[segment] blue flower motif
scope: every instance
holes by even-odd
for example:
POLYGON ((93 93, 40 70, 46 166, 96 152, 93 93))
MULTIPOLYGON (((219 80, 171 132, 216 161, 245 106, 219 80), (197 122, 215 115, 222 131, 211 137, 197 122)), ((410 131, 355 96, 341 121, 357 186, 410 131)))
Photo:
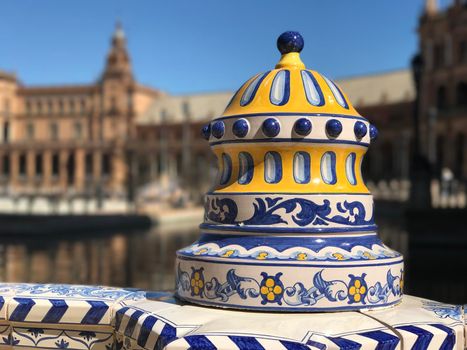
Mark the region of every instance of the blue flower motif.
POLYGON ((27 330, 29 331, 27 332, 31 333, 36 339, 39 335, 39 334, 43 334, 44 332, 44 330, 40 328, 31 328, 27 330))
POLYGON ((16 338, 11 335, 13 334, 9 334, 7 337, 3 337, 3 340, 4 344, 9 345, 15 346, 15 345, 19 344, 20 341, 16 338))
POLYGON ((350 280, 348 287, 349 304, 357 303, 361 303, 365 304, 365 298, 368 292, 368 288, 367 284, 365 280, 366 273, 364 273, 360 276, 356 276, 352 274, 349 274, 350 280))
POLYGON ((64 349, 68 348, 69 344, 70 343, 66 341, 62 338, 60 341, 56 341, 55 344, 58 347, 56 348, 64 349))
POLYGON ((280 282, 280 277, 283 273, 278 272, 275 276, 269 275, 265 272, 262 272, 261 275, 263 279, 260 285, 260 294, 262 299, 264 299, 260 302, 264 305, 268 303, 277 303, 282 306, 282 302, 281 300, 283 296, 284 292, 284 286, 281 280, 280 282))
POLYGON ((438 317, 446 319, 449 318, 456 321, 462 321, 462 307, 458 305, 454 305, 446 304, 441 303, 432 301, 423 301, 422 307, 427 310, 434 312, 438 317))
POLYGON ((96 337, 96 334, 94 332, 90 331, 83 331, 78 334, 84 338, 84 339, 88 341, 96 337))
POLYGON ((190 280, 191 291, 191 295, 194 296, 198 296, 203 297, 204 288, 205 286, 205 282, 203 272, 204 268, 196 269, 192 267, 192 272, 190 280))

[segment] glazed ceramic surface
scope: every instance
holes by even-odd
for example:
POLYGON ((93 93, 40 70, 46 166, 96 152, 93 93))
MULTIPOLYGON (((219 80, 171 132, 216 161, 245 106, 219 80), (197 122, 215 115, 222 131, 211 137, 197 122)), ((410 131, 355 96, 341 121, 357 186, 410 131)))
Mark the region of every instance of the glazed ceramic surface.
POLYGON ((386 307, 400 303, 403 289, 403 257, 384 245, 378 237, 374 216, 373 198, 364 183, 360 168, 363 157, 371 141, 377 137, 377 129, 356 111, 343 91, 332 81, 320 73, 306 68, 299 56, 304 44, 303 39, 297 32, 286 32, 278 38, 278 48, 282 55, 275 69, 258 74, 250 79, 235 93, 224 113, 203 128, 203 134, 218 159, 219 175, 205 199, 205 218, 200 227, 200 240, 177 252, 177 295, 182 299, 199 304, 229 308, 275 311, 319 311, 354 310, 386 307))

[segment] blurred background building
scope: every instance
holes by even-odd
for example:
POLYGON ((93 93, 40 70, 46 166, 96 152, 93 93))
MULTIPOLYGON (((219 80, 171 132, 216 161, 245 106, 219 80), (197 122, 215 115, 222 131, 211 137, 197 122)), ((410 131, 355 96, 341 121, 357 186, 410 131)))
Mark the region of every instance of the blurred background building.
MULTIPOLYGON (((40 86, 23 85, 19 76, 0 71, 0 158, 1 210, 26 211, 91 211, 104 208, 123 211, 142 200, 170 199, 173 205, 199 202, 213 175, 206 171, 214 162, 206 144, 198 135, 202 124, 221 113, 233 92, 225 92, 180 96, 174 96, 138 83, 133 76, 131 62, 123 29, 117 25, 100 79, 88 85, 40 86)), ((431 192, 434 205, 465 206, 465 200, 467 108, 467 8, 464 2, 457 0, 446 10, 439 10, 435 0, 427 0, 419 25, 420 50, 423 60, 418 111, 414 111, 417 94, 412 73, 409 69, 338 80, 360 112, 380 128, 381 140, 370 149, 364 165, 366 180, 377 198, 407 201, 410 191, 410 170, 414 149, 414 112, 419 114, 420 149, 432 166, 431 192), (443 179, 449 183, 451 197, 443 200, 443 179)))

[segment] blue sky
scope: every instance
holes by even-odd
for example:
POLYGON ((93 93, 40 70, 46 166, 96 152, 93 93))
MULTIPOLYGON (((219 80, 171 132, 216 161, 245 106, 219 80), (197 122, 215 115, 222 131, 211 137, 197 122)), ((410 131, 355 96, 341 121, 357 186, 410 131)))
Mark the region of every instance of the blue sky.
POLYGON ((305 38, 305 47, 301 56, 307 67, 318 70, 334 78, 385 71, 407 67, 411 56, 417 49, 417 22, 424 0, 390 0, 385 1, 365 0, 305 0, 301 1, 253 0, 222 1, 216 0, 190 1, 126 0, 2 0, 0 7, 0 69, 16 71, 23 83, 38 85, 86 83, 96 80, 103 67, 104 59, 109 47, 109 40, 117 19, 122 21, 128 40, 135 76, 141 82, 175 94, 237 89, 252 74, 272 68, 280 57, 275 44, 277 36, 285 30, 299 30, 305 38))

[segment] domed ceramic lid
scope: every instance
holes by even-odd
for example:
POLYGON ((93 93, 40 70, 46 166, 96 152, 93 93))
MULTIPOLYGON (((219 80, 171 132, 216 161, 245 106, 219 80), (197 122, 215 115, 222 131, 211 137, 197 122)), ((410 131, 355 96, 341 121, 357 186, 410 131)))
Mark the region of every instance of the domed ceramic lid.
POLYGON ((219 176, 206 196, 204 222, 200 225, 201 237, 193 245, 179 251, 177 259, 177 294, 183 299, 203 304, 225 307, 288 311, 351 310, 392 305, 400 300, 402 289, 402 257, 384 245, 376 234, 373 199, 363 180, 360 165, 371 140, 377 136, 377 130, 353 108, 348 98, 336 84, 321 74, 305 68, 299 54, 304 45, 303 38, 296 32, 285 32, 278 39, 277 44, 282 56, 275 69, 255 75, 236 92, 222 116, 216 118, 203 128, 203 132, 218 160, 219 176))

